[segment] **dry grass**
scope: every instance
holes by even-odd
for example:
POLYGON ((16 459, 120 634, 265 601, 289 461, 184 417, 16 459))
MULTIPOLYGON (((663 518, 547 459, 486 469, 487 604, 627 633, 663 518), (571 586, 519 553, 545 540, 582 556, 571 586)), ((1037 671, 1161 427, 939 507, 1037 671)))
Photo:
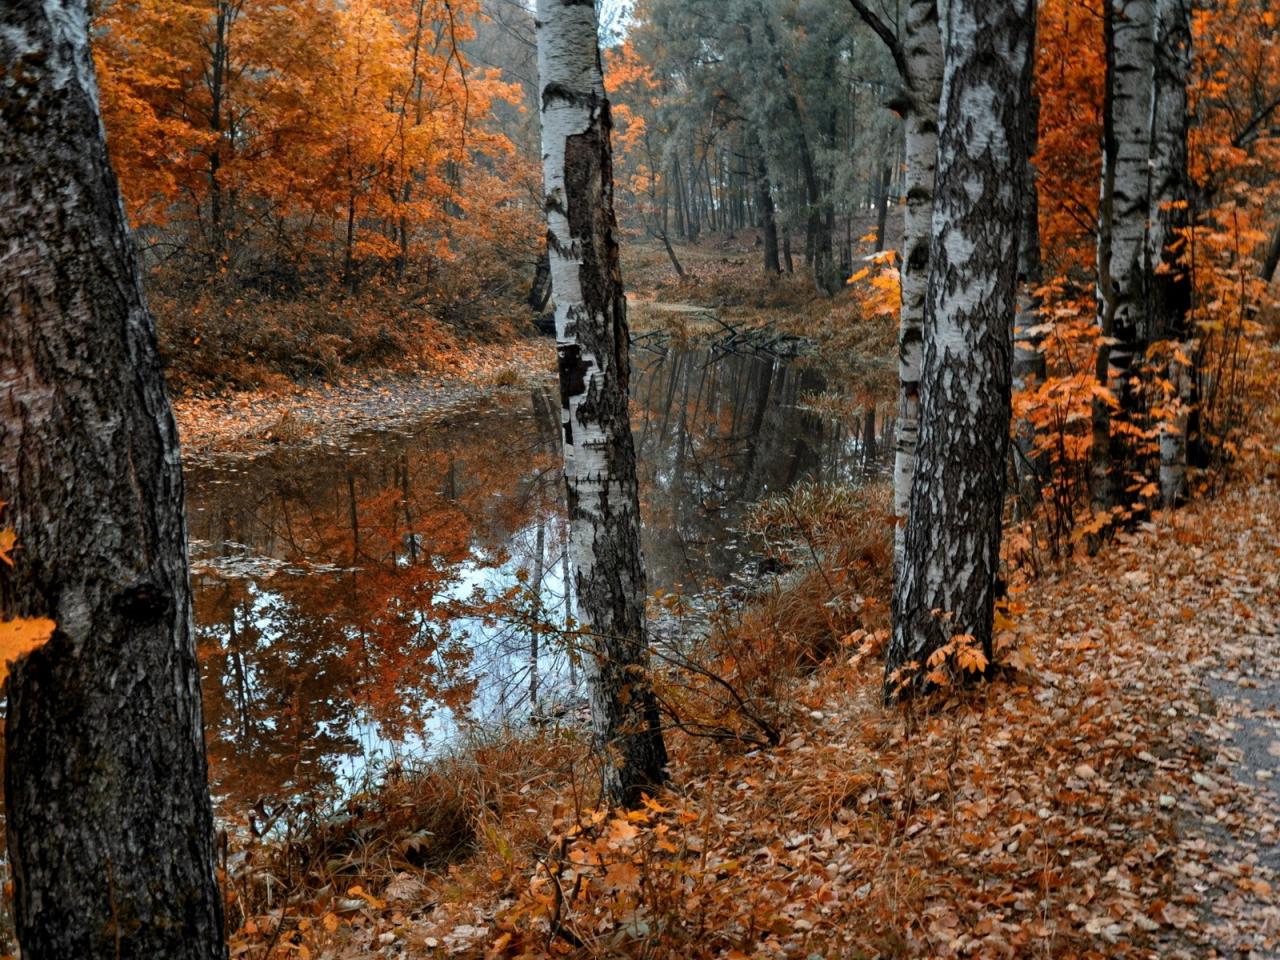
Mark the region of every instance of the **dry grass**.
POLYGON ((301 920, 355 912, 382 898, 421 894, 431 884, 446 880, 457 862, 508 864, 529 855, 541 838, 539 809, 530 805, 574 788, 587 746, 574 730, 479 736, 448 755, 421 765, 390 765, 335 809, 324 809, 300 797, 267 837, 259 839, 244 831, 225 845, 224 868, 228 886, 229 927, 241 931, 232 941, 246 947, 249 956, 272 955, 273 946, 296 938, 301 920))

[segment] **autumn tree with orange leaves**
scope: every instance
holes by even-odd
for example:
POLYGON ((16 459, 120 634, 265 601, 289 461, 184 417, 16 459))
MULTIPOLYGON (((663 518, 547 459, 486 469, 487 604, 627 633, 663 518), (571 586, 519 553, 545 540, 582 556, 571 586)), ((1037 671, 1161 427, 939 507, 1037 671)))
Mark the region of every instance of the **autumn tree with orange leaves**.
MULTIPOLYGON (((519 101, 519 88, 469 61, 467 47, 478 35, 480 0, 358 0, 349 4, 317 0, 199 0, 178 4, 148 0, 114 0, 100 9, 95 54, 102 81, 104 119, 129 212, 149 265, 165 278, 161 286, 187 306, 160 301, 166 345, 184 370, 209 351, 209 361, 271 349, 271 343, 237 327, 238 313, 286 338, 299 317, 275 313, 294 301, 338 297, 348 304, 341 317, 309 333, 312 341, 331 337, 339 352, 329 357, 319 343, 315 358, 290 373, 321 372, 360 353, 411 349, 405 337, 425 333, 417 318, 428 315, 449 324, 478 322, 475 303, 521 283, 536 235, 526 187, 533 169, 490 119, 496 103, 519 101), (381 294, 386 297, 378 309, 358 299, 381 294), (390 310, 397 323, 378 319, 390 310)), ((290 341, 306 357, 307 343, 290 341)))

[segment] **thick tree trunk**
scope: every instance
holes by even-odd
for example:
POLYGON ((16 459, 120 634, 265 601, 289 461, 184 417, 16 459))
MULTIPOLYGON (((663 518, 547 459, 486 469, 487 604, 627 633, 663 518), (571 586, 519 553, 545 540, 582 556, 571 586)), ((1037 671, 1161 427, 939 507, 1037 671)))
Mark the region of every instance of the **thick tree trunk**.
POLYGON ((886 45, 900 74, 903 87, 900 98, 891 105, 904 116, 905 199, 899 332, 899 392, 895 430, 894 491, 893 505, 895 520, 894 558, 895 570, 900 567, 905 543, 905 526, 914 475, 919 418, 921 359, 931 240, 933 193, 937 153, 938 117, 943 75, 943 52, 937 0, 909 0, 901 42, 891 28, 862 0, 850 0, 856 12, 886 45))
MULTIPOLYGON (((1114 217, 1113 202, 1116 165, 1116 140, 1114 119, 1115 71, 1114 12, 1110 1, 1102 6, 1105 58, 1102 115, 1102 156, 1097 237, 1097 289, 1096 296, 1099 340, 1095 360, 1095 378, 1099 386, 1106 387, 1109 381, 1110 361, 1110 341, 1116 302, 1111 274, 1114 217)), ((1089 476, 1091 508, 1097 513, 1108 511, 1116 499, 1113 490, 1110 441, 1112 409, 1105 396, 1094 395, 1091 404, 1091 442, 1089 476)), ((1090 538, 1090 549, 1095 550, 1100 539, 1096 535, 1090 538)))
POLYGON ((629 343, 612 197, 611 118, 603 83, 594 3, 577 0, 537 0, 537 31, 548 242, 555 295, 566 481, 576 596, 581 620, 594 639, 595 649, 586 661, 590 669, 593 723, 602 757, 602 786, 609 802, 632 804, 665 781, 667 760, 656 700, 647 676, 649 659, 644 614, 646 590, 641 548, 636 463, 628 413, 629 343))
POLYGON ((990 657, 1010 423, 1011 327, 1017 284, 1017 259, 1027 158, 1029 120, 1025 94, 1025 71, 1031 69, 1034 0, 951 0, 948 7, 945 74, 940 113, 940 133, 921 382, 920 435, 903 558, 894 597, 894 627, 886 662, 886 697, 920 686, 929 655, 960 634, 972 637, 990 657))
MULTIPOLYGON (((1099 246, 1099 326, 1102 336, 1110 340, 1098 362, 1098 375, 1118 405, 1117 413, 1122 420, 1133 422, 1141 404, 1141 392, 1131 383, 1150 336, 1147 300, 1150 295, 1150 267, 1145 250, 1150 191, 1150 140, 1153 76, 1153 0, 1107 0, 1103 27, 1108 31, 1108 72, 1100 213, 1099 246)), ((1136 463, 1133 445, 1124 431, 1111 428, 1112 415, 1107 403, 1095 403, 1092 475, 1094 508, 1104 511, 1128 501, 1127 489, 1136 463)))
POLYGON ((25 960, 117 960, 122 957, 224 958, 221 897, 214 875, 213 826, 201 725, 199 673, 193 641, 178 440, 161 373, 153 323, 144 302, 136 258, 103 139, 84 3, 47 1, 0 5, 0 60, 8 82, 0 101, 0 248, 0 284, 4 318, 0 328, 0 499, 6 502, 22 553, 14 568, 0 566, 0 605, 4 617, 49 617, 59 626, 49 642, 16 664, 7 682, 5 809, 16 930, 25 960))
POLYGON ((1160 485, 1163 504, 1173 506, 1187 497, 1187 440, 1188 416, 1196 375, 1189 363, 1194 354, 1189 321, 1193 291, 1190 274, 1183 256, 1189 197, 1187 84, 1191 63, 1190 0, 1156 0, 1154 92, 1151 140, 1151 189, 1146 260, 1151 269, 1150 326, 1153 335, 1165 341, 1168 380, 1172 388, 1165 400, 1167 412, 1160 420, 1160 485))

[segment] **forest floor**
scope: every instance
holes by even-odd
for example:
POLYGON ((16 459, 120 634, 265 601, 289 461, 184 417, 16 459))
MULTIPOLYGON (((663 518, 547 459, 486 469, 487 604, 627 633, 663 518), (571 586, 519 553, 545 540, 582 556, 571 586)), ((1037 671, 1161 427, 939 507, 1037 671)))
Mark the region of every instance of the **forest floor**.
MULTIPOLYGON (((841 653, 783 685, 783 740, 774 748, 747 750, 673 735, 672 786, 644 809, 624 815, 592 810, 581 738, 541 739, 500 752, 509 783, 479 797, 470 854, 445 869, 423 871, 391 858, 346 880, 340 872, 272 938, 322 957, 548 956, 749 957, 1033 957, 1280 958, 1280 699, 1280 445, 1273 411, 1270 435, 1217 496, 1155 518, 1092 557, 1040 578, 1017 596, 1002 642, 1020 668, 989 684, 956 688, 904 709, 885 710, 879 702, 880 667, 868 650, 883 634, 854 632, 841 653), (543 771, 532 787, 518 768, 543 771)), ((253 932, 275 929, 279 910, 250 920, 253 932)))

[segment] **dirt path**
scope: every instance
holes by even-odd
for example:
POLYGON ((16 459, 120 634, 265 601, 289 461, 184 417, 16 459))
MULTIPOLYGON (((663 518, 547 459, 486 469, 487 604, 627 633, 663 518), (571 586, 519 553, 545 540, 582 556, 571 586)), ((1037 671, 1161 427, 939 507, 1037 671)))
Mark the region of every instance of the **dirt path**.
POLYGON ((187 396, 174 402, 185 460, 192 463, 216 455, 252 455, 277 445, 332 442, 350 433, 419 418, 512 390, 523 391, 554 376, 554 348, 549 340, 533 339, 476 348, 460 357, 449 367, 428 373, 371 375, 330 384, 297 388, 286 393, 241 392, 213 397, 187 396))
POLYGON ((1200 627, 1209 648, 1201 675, 1218 711, 1205 719, 1203 737, 1213 753, 1217 775, 1231 795, 1229 804, 1203 816, 1194 833, 1215 849, 1204 876, 1190 878, 1194 891, 1202 895, 1207 924, 1204 944, 1227 956, 1234 951, 1257 958, 1280 958, 1280 911, 1275 896, 1280 885, 1280 726, 1280 529, 1280 493, 1273 482, 1232 497, 1217 517, 1221 522, 1206 531, 1214 548, 1207 553, 1198 590, 1209 597, 1200 627), (1265 904, 1254 903, 1249 894, 1265 894, 1265 904))
MULTIPOLYGON (((1168 741, 1150 752, 1160 772, 1152 782, 1165 785, 1155 800, 1174 816, 1177 844, 1166 852, 1172 861, 1173 886, 1152 919, 1164 928, 1156 933, 1160 958, 1225 957, 1280 958, 1280 619, 1280 489, 1272 476, 1235 484, 1224 496, 1162 520, 1097 562, 1079 587, 1108 614, 1119 614, 1104 629, 1124 631, 1151 649, 1145 669, 1135 669, 1130 683, 1141 688, 1157 670, 1183 682, 1183 687, 1152 683, 1152 707, 1169 717, 1168 741)), ((1131 668, 1142 668, 1142 659, 1131 659, 1131 668)))

